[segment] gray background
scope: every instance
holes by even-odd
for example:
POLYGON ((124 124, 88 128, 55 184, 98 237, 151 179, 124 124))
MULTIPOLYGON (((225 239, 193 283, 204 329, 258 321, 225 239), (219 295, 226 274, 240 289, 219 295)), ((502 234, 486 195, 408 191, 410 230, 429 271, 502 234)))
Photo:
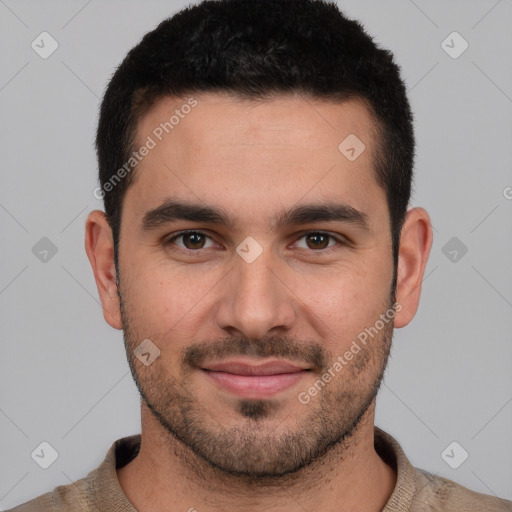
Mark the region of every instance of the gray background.
MULTIPOLYGON (((121 333, 110 328, 103 320, 93 276, 84 249, 84 222, 89 211, 103 206, 91 193, 97 185, 93 141, 100 96, 115 67, 143 34, 186 4, 181 1, 0 1, 2 67, 0 71, 1 154, 0 223, 3 237, 0 276, 1 346, 0 369, 0 509, 5 509, 81 477, 100 463, 114 439, 140 432, 139 398, 126 361, 121 333), (29 455, 44 440, 56 449, 60 457, 46 470, 40 468, 29 455), (58 41, 59 48, 45 61, 30 46, 43 30, 58 41), (31 250, 42 237, 48 237, 59 251, 42 263, 31 250)), ((392 356, 378 402, 376 423, 398 439, 414 465, 449 478, 478 491, 512 499, 512 199, 512 143, 512 0, 448 1, 338 1, 348 16, 359 19, 377 42, 391 49, 401 65, 415 116, 418 145, 414 204, 428 209, 435 229, 419 312, 410 326, 396 331, 392 356), (470 46, 457 60, 450 57, 440 44, 452 31, 458 31, 470 46), (447 465, 440 453, 455 440, 469 453, 469 458, 456 470, 447 465), (442 249, 453 236, 459 239, 455 262, 452 245, 442 249), (462 257, 460 242, 469 250, 462 257)))

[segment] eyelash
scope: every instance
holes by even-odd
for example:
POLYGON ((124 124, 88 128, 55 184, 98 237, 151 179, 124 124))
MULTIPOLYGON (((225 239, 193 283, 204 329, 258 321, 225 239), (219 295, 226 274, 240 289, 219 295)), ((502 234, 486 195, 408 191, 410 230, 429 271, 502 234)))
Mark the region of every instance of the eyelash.
MULTIPOLYGON (((326 236, 337 242, 337 244, 328 248, 315 250, 316 249, 309 249, 310 252, 314 254, 321 255, 330 254, 334 250, 339 250, 339 246, 347 244, 343 240, 327 232, 321 231, 311 230, 303 233, 298 239, 299 240, 311 234, 318 234, 326 236)), ((202 231, 192 230, 185 230, 177 233, 163 243, 166 247, 172 245, 174 241, 188 234, 198 234, 211 239, 211 237, 202 231)), ((201 248, 196 250, 184 248, 179 248, 177 249, 188 254, 193 255, 207 249, 201 248)))

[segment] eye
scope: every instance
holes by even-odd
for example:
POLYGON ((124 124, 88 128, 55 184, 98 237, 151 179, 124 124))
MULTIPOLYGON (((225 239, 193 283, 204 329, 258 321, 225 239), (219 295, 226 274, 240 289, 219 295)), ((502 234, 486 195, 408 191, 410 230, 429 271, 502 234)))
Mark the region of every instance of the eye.
MULTIPOLYGON (((177 233, 170 238, 163 242, 165 246, 175 246, 180 250, 187 252, 198 252, 203 249, 214 248, 216 244, 211 237, 200 231, 194 231, 190 230, 177 233), (207 245, 209 240, 211 245, 207 245)), ((334 236, 328 233, 316 231, 311 231, 302 235, 295 244, 301 249, 305 249, 317 253, 325 254, 337 249, 344 244, 342 239, 334 236), (301 247, 300 240, 305 240, 301 247)))
POLYGON ((342 244, 341 240, 334 236, 324 232, 309 232, 298 239, 300 240, 305 239, 306 241, 305 246, 299 248, 312 249, 318 252, 322 251, 327 252, 334 246, 342 244), (329 245, 329 239, 335 242, 331 245, 329 245))
POLYGON ((165 245, 169 245, 174 244, 183 249, 193 251, 208 248, 205 244, 207 239, 211 240, 213 245, 209 247, 211 247, 215 245, 213 241, 210 237, 203 233, 198 231, 185 231, 177 234, 172 237, 165 242, 165 245), (183 243, 182 245, 174 243, 181 238, 183 243))

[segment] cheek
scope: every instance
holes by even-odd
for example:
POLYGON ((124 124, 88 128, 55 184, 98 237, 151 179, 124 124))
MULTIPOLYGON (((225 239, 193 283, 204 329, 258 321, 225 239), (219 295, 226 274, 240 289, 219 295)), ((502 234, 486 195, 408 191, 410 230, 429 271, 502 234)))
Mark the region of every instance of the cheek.
POLYGON ((303 282, 297 294, 308 308, 318 320, 325 324, 325 331, 330 338, 335 336, 338 342, 349 342, 366 327, 373 324, 378 317, 389 306, 389 287, 392 274, 382 266, 375 265, 346 268, 334 268, 329 271, 329 275, 321 277, 317 275, 315 279, 315 286, 311 286, 311 282, 307 280, 303 282))
POLYGON ((127 271, 122 277, 122 284, 123 298, 129 307, 130 316, 137 325, 155 333, 169 333, 176 326, 178 330, 201 314, 207 302, 208 294, 214 287, 218 280, 208 272, 192 275, 184 265, 177 266, 168 264, 144 264, 140 262, 132 269, 127 271))

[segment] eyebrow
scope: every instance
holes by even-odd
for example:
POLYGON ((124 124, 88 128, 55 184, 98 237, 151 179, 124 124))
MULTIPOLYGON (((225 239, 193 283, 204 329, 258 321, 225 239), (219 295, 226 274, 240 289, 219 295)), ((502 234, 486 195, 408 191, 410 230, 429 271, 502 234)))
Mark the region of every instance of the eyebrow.
MULTIPOLYGON (((167 199, 163 204, 145 213, 141 223, 141 230, 146 231, 152 230, 166 224, 180 220, 226 226, 229 230, 234 230, 236 221, 222 208, 172 199, 167 199)), ((349 223, 369 232, 369 223, 368 216, 364 213, 347 204, 328 201, 324 202, 300 205, 289 210, 279 212, 271 223, 274 229, 289 225, 303 224, 324 221, 335 221, 349 223)))

